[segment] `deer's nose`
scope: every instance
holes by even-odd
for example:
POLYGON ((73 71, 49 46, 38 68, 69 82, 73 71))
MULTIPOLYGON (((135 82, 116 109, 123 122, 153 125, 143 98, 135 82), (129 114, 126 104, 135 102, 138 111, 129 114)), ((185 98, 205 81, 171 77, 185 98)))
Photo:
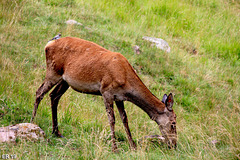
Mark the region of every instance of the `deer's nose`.
POLYGON ((172 130, 176 129, 176 122, 172 122, 171 127, 171 129, 174 129, 172 130))

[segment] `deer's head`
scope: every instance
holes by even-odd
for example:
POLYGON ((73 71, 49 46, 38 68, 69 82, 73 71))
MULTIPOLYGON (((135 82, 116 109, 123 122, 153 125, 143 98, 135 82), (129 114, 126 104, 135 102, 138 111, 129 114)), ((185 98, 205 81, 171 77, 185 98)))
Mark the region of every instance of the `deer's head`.
POLYGON ((173 97, 171 92, 167 97, 166 93, 163 97, 162 101, 165 105, 165 108, 164 113, 160 114, 155 120, 159 126, 160 130, 162 134, 165 139, 166 142, 170 148, 176 148, 177 143, 177 139, 176 122, 176 115, 173 110, 172 108, 173 106, 173 97))

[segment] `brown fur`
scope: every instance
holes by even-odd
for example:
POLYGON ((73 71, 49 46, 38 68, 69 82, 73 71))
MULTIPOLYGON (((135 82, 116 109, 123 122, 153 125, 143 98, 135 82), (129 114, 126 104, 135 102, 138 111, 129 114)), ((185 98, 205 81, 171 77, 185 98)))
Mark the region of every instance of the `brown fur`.
POLYGON ((151 118, 157 122, 163 135, 171 145, 176 145, 176 128, 172 129, 173 127, 166 125, 169 123, 175 127, 176 121, 176 116, 174 112, 167 109, 166 104, 163 103, 150 92, 137 75, 132 67, 124 56, 119 53, 112 52, 92 42, 91 42, 77 38, 69 37, 65 37, 54 41, 50 41, 45 47, 47 68, 46 77, 44 82, 37 91, 32 120, 35 117, 37 108, 40 102, 44 96, 53 86, 57 85, 50 95, 51 99, 53 124, 53 132, 58 136, 62 136, 58 129, 57 118, 57 106, 60 98, 70 86, 75 90, 79 92, 104 96, 103 97, 110 124, 113 144, 113 150, 116 150, 114 127, 115 122, 115 118, 113 110, 113 102, 115 101, 126 130, 131 147, 136 148, 136 146, 132 139, 128 125, 127 116, 124 109, 123 101, 129 101, 135 104, 145 111, 151 118))

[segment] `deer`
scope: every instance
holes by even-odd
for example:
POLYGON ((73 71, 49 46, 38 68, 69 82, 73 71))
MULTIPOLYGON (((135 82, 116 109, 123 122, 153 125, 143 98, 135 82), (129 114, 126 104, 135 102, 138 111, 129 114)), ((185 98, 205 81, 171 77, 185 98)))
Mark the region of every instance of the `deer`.
POLYGON ((129 101, 142 109, 150 118, 152 120, 156 122, 165 140, 165 143, 171 148, 176 148, 177 144, 176 117, 172 107, 174 102, 172 92, 168 96, 165 93, 161 101, 154 95, 151 92, 141 80, 134 69, 123 55, 119 53, 110 51, 93 42, 74 37, 62 37, 48 42, 45 47, 46 61, 46 74, 43 84, 36 90, 36 98, 32 115, 31 122, 33 122, 35 116, 39 105, 45 94, 55 86, 55 87, 49 95, 51 100, 52 120, 52 134, 54 134, 58 137, 63 137, 58 128, 57 109, 59 101, 62 95, 67 91, 69 87, 78 92, 82 93, 102 96, 106 110, 111 130, 112 152, 117 150, 115 135, 115 118, 113 106, 115 102, 119 112, 131 149, 136 149, 136 143, 134 142, 129 128, 127 115, 124 106, 124 101, 129 101))

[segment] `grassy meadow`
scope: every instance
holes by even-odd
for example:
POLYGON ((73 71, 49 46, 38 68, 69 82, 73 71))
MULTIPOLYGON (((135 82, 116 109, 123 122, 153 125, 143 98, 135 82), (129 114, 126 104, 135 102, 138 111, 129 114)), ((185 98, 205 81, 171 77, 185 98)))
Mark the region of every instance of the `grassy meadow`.
POLYGON ((172 92, 174 96, 174 110, 177 115, 178 146, 176 150, 170 150, 164 145, 149 141, 139 142, 144 136, 160 134, 157 124, 149 119, 148 115, 138 107, 128 102, 124 102, 129 121, 129 124, 134 140, 138 145, 136 151, 130 150, 125 131, 115 106, 117 144, 120 152, 116 154, 111 152, 110 128, 102 97, 80 94, 70 89, 61 98, 58 109, 59 127, 65 138, 58 138, 51 134, 52 130, 52 123, 50 99, 47 93, 39 107, 35 121, 46 133, 46 141, 32 142, 18 140, 16 143, 6 144, 0 144, 0 154, 16 154, 18 159, 152 159, 240 159, 240 2, 236 0, 156 0, 150 1, 144 0, 12 0, 0 0, 0 127, 19 123, 30 122, 35 98, 35 92, 44 80, 46 69, 44 47, 49 40, 59 33, 63 36, 73 36, 92 41, 112 51, 122 53, 129 61, 145 84, 160 100, 164 94, 172 92), (171 48, 171 52, 167 53, 151 46, 149 42, 142 40, 143 36, 162 38, 168 42, 171 48), (64 22, 72 18, 84 25, 68 25, 64 22), (135 54, 132 48, 135 44, 140 46, 141 54, 135 54))

